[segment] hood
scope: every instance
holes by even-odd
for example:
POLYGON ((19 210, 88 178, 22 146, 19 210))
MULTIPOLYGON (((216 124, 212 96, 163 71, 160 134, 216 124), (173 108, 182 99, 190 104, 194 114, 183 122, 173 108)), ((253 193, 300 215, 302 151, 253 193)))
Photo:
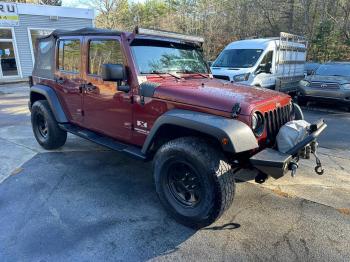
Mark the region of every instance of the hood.
POLYGON ((311 81, 329 82, 333 82, 341 84, 350 83, 350 76, 327 76, 315 75, 311 75, 307 77, 306 80, 311 81))
POLYGON ((274 103, 274 107, 277 102, 283 106, 290 102, 290 98, 288 95, 278 92, 262 88, 233 83, 216 79, 206 79, 202 78, 198 79, 193 78, 177 80, 168 78, 157 81, 159 85, 156 89, 153 97, 185 104, 228 112, 231 113, 233 108, 236 103, 240 104, 242 115, 249 115, 253 109, 260 106, 274 103))
POLYGON ((218 75, 229 76, 232 81, 233 76, 239 75, 251 72, 251 69, 253 68, 235 68, 217 67, 211 67, 211 71, 213 75, 218 75))

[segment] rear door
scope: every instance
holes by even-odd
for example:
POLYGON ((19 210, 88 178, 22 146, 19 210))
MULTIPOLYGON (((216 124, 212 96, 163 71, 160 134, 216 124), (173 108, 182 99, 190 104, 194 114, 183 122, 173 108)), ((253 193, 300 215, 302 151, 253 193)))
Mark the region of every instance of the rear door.
POLYGON ((117 90, 117 82, 103 81, 101 75, 101 68, 102 64, 126 64, 119 36, 112 36, 100 37, 88 36, 84 38, 85 60, 84 64, 85 66, 84 72, 85 84, 83 100, 84 118, 84 126, 90 129, 122 141, 128 142, 131 138, 132 120, 132 92, 127 93, 117 90))
POLYGON ((57 43, 57 50, 56 55, 57 67, 55 71, 55 89, 68 116, 69 121, 76 124, 81 125, 83 121, 82 100, 81 85, 84 81, 82 74, 81 65, 82 37, 65 37, 59 39, 57 43))

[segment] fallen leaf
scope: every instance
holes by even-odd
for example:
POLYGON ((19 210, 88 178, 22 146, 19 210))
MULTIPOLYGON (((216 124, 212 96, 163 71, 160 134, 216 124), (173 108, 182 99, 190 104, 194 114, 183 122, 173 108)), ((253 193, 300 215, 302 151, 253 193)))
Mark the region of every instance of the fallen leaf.
POLYGON ((337 208, 337 211, 341 213, 346 215, 350 215, 350 208, 337 208))
POLYGON ((283 197, 290 198, 293 196, 289 194, 280 190, 281 189, 272 189, 273 192, 278 195, 283 197))
POLYGON ((23 168, 17 168, 13 171, 12 171, 11 175, 16 175, 23 171, 23 168))

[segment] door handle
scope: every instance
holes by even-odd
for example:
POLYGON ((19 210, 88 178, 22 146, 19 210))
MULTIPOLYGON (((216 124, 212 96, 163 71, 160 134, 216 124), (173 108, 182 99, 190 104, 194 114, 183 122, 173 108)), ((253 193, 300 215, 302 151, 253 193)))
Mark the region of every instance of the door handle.
POLYGON ((56 83, 61 84, 65 83, 64 82, 64 79, 61 77, 55 79, 56 83))
POLYGON ((84 90, 85 88, 86 92, 92 92, 96 90, 97 88, 98 87, 90 83, 84 85, 84 90))
POLYGON ((80 84, 79 87, 79 92, 82 93, 83 93, 83 91, 85 88, 85 84, 80 84))

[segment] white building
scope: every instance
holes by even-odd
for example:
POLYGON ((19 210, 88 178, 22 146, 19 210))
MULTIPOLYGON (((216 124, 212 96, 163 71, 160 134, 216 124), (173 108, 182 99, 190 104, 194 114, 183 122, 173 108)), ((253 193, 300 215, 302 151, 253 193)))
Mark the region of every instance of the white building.
POLYGON ((42 5, 7 3, 0 2, 0 82, 7 82, 13 80, 18 80, 26 78, 31 75, 34 62, 34 53, 33 46, 37 37, 50 33, 55 29, 62 29, 71 30, 86 27, 93 27, 94 23, 94 9, 88 9, 51 6, 42 5))

